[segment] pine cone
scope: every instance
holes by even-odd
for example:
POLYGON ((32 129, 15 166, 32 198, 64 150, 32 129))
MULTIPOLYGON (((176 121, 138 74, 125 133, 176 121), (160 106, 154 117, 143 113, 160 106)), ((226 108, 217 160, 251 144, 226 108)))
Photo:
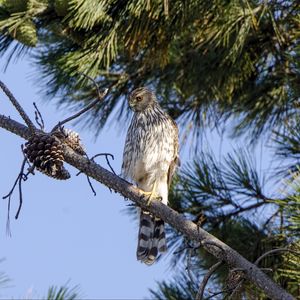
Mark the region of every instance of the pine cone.
POLYGON ((78 133, 74 131, 69 129, 64 128, 60 131, 57 131, 53 133, 56 137, 57 137, 62 141, 63 141, 78 154, 83 155, 85 155, 85 150, 78 133))
POLYGON ((64 180, 70 178, 69 172, 64 168, 63 163, 64 158, 62 148, 62 143, 58 139, 53 136, 45 134, 39 134, 31 137, 25 144, 24 152, 27 157, 32 164, 36 167, 36 169, 45 174, 56 179, 64 180))

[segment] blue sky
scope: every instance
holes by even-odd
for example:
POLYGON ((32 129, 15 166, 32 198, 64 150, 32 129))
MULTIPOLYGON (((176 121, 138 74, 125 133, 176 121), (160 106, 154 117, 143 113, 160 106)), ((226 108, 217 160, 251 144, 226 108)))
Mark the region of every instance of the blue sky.
MULTIPOLYGON (((7 200, 0 200, 0 258, 5 258, 4 262, 0 263, 0 271, 5 271, 12 281, 10 287, 0 290, 0 298, 39 298, 45 294, 50 285, 63 285, 69 280, 69 286, 80 285, 80 292, 83 298, 94 299, 140 299, 149 297, 148 288, 156 288, 156 282, 173 277, 169 264, 170 256, 163 259, 158 263, 150 267, 137 262, 135 257, 137 234, 137 225, 132 218, 124 213, 124 209, 128 203, 117 194, 111 192, 103 185, 93 181, 97 194, 95 198, 90 190, 85 176, 75 176, 76 170, 67 164, 72 176, 69 181, 58 181, 47 177, 37 172, 35 176, 31 176, 23 185, 24 204, 18 221, 13 218, 18 206, 18 193, 13 194, 11 213, 11 238, 6 235, 7 200)), ((43 101, 38 82, 38 72, 26 57, 15 64, 11 64, 6 72, 1 71, 1 80, 6 84, 32 118, 34 110, 32 103, 36 102, 45 119, 46 129, 50 130, 58 121, 70 115, 66 108, 56 109, 56 101, 43 101)), ((79 132, 90 156, 100 152, 108 152, 114 154, 115 160, 111 163, 118 174, 120 170, 122 154, 126 131, 113 122, 100 132, 96 140, 92 131, 82 130, 81 126, 66 126, 79 132)), ((22 160, 20 146, 24 141, 20 138, 0 128, 0 143, 1 147, 0 164, 1 168, 0 193, 1 197, 8 193, 19 171, 22 160)), ((225 138, 220 146, 221 140, 216 136, 208 132, 207 139, 217 154, 223 154, 231 148, 231 141, 225 138)), ((22 122, 15 110, 5 96, 0 92, 0 112, 22 122)), ((264 169, 269 168, 270 154, 265 148, 257 147, 256 156, 264 169)), ((182 164, 190 159, 189 144, 187 144, 181 154, 182 164)), ((105 159, 99 158, 99 162, 106 168, 105 159)), ((5 65, 5 59, 1 58, 0 69, 5 65)))

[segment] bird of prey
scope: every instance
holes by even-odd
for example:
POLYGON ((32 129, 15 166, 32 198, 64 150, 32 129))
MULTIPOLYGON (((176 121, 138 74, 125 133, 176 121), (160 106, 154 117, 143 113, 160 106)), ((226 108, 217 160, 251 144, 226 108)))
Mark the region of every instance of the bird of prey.
MULTIPOLYGON (((152 199, 159 198, 166 206, 168 203, 168 190, 177 165, 179 161, 178 148, 178 128, 176 124, 172 119, 160 106, 154 93, 147 88, 143 87, 134 90, 130 95, 128 101, 130 107, 134 113, 128 130, 124 148, 122 170, 122 176, 126 179, 136 184, 139 189, 143 190, 148 199, 148 205, 152 199)), ((165 234, 164 222, 159 218, 154 216, 148 212, 139 210, 140 218, 137 252, 137 259, 148 265, 153 264, 157 258, 160 252, 165 252, 167 249, 165 234)))

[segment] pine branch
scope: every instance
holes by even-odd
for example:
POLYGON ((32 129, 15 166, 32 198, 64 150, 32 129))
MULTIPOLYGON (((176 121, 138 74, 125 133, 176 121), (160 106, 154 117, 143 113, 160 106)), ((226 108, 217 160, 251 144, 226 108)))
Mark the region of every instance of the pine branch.
MULTIPOLYGON (((143 209, 147 210, 162 219, 191 240, 197 241, 202 243, 204 249, 220 260, 222 260, 230 266, 244 270, 245 278, 249 280, 264 291, 267 296, 273 299, 279 299, 292 300, 294 298, 272 280, 255 265, 248 261, 234 250, 192 222, 186 219, 184 216, 157 200, 152 200, 150 208, 147 204, 147 200, 139 189, 130 184, 123 179, 105 169, 94 162, 76 153, 65 144, 63 149, 64 153, 65 161, 90 177, 110 188, 117 192, 124 197, 131 200, 143 209)), ((31 135, 30 129, 23 125, 5 116, 0 115, 0 127, 1 127, 27 140, 31 135)))

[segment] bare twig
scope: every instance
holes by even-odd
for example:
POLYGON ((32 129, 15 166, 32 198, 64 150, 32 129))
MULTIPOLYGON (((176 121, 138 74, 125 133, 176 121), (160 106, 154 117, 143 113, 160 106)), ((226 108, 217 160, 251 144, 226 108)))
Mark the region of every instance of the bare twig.
MULTIPOLYGON (((19 190, 19 207, 17 213, 15 217, 17 219, 21 209, 23 201, 22 192, 22 180, 26 179, 25 178, 24 175, 27 176, 24 174, 24 170, 26 162, 26 158, 24 158, 21 167, 21 169, 14 183, 12 188, 8 194, 2 197, 4 199, 8 198, 8 210, 7 221, 8 223, 10 219, 9 214, 10 216, 10 207, 11 197, 17 184, 18 184, 19 190)), ((9 225, 7 222, 7 226, 9 227, 9 225)))
POLYGON ((277 215, 280 211, 280 209, 277 210, 266 220, 262 226, 262 228, 266 228, 268 224, 272 221, 273 218, 277 216, 277 215))
POLYGON ((27 125, 32 134, 33 133, 34 133, 36 129, 33 123, 28 116, 22 107, 14 96, 4 83, 0 80, 0 87, 7 96, 15 108, 16 108, 20 115, 27 125))
MULTIPOLYGON (((244 270, 245 278, 250 281, 258 287, 263 290, 267 297, 276 300, 294 300, 293 296, 286 291, 276 283, 255 265, 247 260, 233 249, 203 229, 198 227, 195 223, 187 219, 184 215, 180 214, 171 208, 165 205, 159 200, 152 200, 151 205, 147 205, 147 200, 143 196, 143 192, 136 187, 83 156, 78 154, 66 145, 63 145, 63 150, 65 161, 92 178, 119 193, 124 197, 130 199, 143 209, 147 210, 154 215, 160 218, 191 240, 198 242, 207 241, 203 244, 203 248, 217 258, 221 259, 231 267, 240 268, 244 270), (208 246, 212 243, 215 247, 208 246)), ((31 135, 29 128, 5 116, 0 115, 0 127, 8 130, 28 140, 31 135)))
POLYGON ((225 289, 217 292, 212 293, 212 295, 210 295, 210 296, 206 298, 206 300, 214 298, 212 299, 216 299, 214 297, 221 294, 228 293, 228 291, 229 290, 225 289))
POLYGON ((203 278, 203 279, 200 285, 195 299, 198 300, 202 300, 203 298, 205 288, 210 278, 215 271, 221 266, 223 262, 221 261, 218 262, 210 267, 208 271, 203 278))
POLYGON ((260 202, 258 202, 250 205, 246 207, 242 207, 227 214, 223 216, 220 216, 225 218, 226 218, 226 219, 239 214, 246 211, 256 208, 258 208, 263 205, 268 204, 271 202, 262 201, 260 202))
POLYGON ((196 250, 200 248, 200 246, 195 246, 191 245, 188 241, 186 245, 186 246, 183 247, 173 252, 174 256, 175 255, 179 254, 186 250, 191 249, 196 250))
POLYGON ((256 265, 258 265, 261 260, 267 256, 278 252, 290 252, 299 256, 300 256, 300 252, 298 252, 294 250, 286 248, 276 248, 278 249, 274 249, 267 252, 260 256, 254 263, 256 265))
POLYGON ((96 192, 92 184, 89 176, 85 176, 87 177, 87 180, 92 191, 94 195, 95 196, 96 196, 96 192))
MULTIPOLYGON (((94 159, 97 157, 101 156, 105 156, 106 160, 107 163, 111 171, 115 174, 116 174, 109 161, 108 157, 111 157, 114 161, 114 156, 112 154, 108 153, 99 153, 90 158, 90 160, 94 162, 94 159)), ((86 176, 90 187, 94 195, 95 196, 96 196, 96 192, 92 184, 89 176, 86 176)), ((77 176, 81 174, 83 172, 79 171, 76 175, 77 176)), ((112 193, 112 190, 110 188, 109 189, 112 193)), ((86 155, 87 157, 87 154, 86 155)))
MULTIPOLYGON (((95 196, 96 196, 96 192, 92 184, 89 176, 86 176, 88 183, 94 195, 95 196)), ((83 172, 80 171, 75 175, 78 176, 83 172)))
POLYGON ((93 79, 89 76, 85 74, 81 73, 84 76, 91 80, 94 84, 96 86, 98 98, 92 102, 87 106, 78 112, 62 121, 60 121, 57 125, 56 124, 52 130, 53 133, 55 131, 64 124, 72 120, 73 120, 86 112, 96 105, 99 102, 103 100, 103 99, 106 95, 108 91, 108 89, 105 89, 102 93, 100 92, 97 84, 94 79, 93 79))
POLYGON ((35 120, 36 122, 39 126, 41 130, 44 130, 45 125, 44 122, 43 118, 35 102, 33 102, 33 104, 35 108, 35 120))
POLYGON ((11 197, 17 184, 18 184, 19 194, 19 206, 17 212, 14 219, 18 219, 19 213, 20 213, 23 202, 22 187, 22 181, 26 181, 28 179, 28 175, 33 174, 34 167, 30 165, 23 151, 23 145, 21 145, 21 147, 24 157, 21 167, 20 171, 11 189, 8 194, 2 197, 4 199, 8 198, 8 204, 7 219, 6 230, 8 235, 11 236, 10 227, 10 215, 11 197), (26 163, 30 166, 29 167, 26 174, 24 172, 25 165, 26 163))
POLYGON ((11 198, 10 196, 8 200, 7 215, 6 228, 6 232, 7 236, 11 237, 10 221, 10 210, 11 202, 11 198))
POLYGON ((79 74, 89 79, 94 85, 97 91, 98 100, 99 99, 102 97, 101 93, 99 89, 99 87, 97 83, 93 78, 88 75, 81 72, 79 72, 79 74))
POLYGON ((108 153, 100 153, 98 154, 97 154, 92 157, 91 158, 91 159, 93 162, 95 158, 101 156, 105 156, 106 160, 107 163, 109 167, 112 172, 112 173, 116 175, 115 171, 114 170, 111 165, 109 160, 108 157, 109 157, 113 158, 111 159, 114 160, 114 156, 112 154, 108 153))
POLYGON ((259 268, 263 271, 268 272, 273 272, 273 269, 271 268, 259 268))

